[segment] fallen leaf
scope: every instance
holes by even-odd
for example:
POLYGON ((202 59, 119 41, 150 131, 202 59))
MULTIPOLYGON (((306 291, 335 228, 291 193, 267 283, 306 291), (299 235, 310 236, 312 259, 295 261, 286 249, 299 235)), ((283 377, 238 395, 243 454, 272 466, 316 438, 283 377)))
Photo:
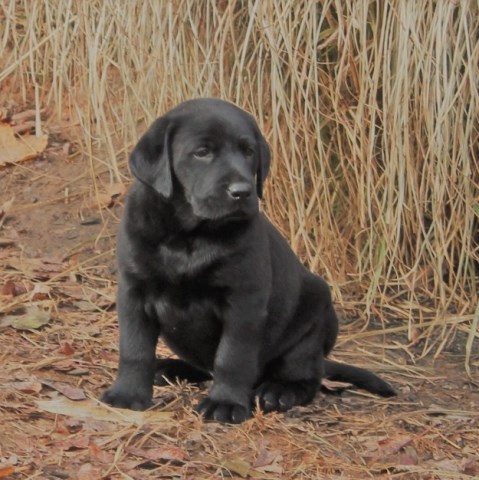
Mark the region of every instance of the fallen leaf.
POLYGON ((129 477, 133 480, 144 480, 145 476, 142 470, 142 466, 144 465, 143 459, 142 461, 134 460, 126 460, 116 464, 122 471, 127 473, 129 477))
POLYGON ((2 465, 0 465, 2 468, 8 465, 9 466, 13 467, 19 464, 19 460, 17 455, 15 454, 11 454, 7 457, 2 457, 1 462, 2 460, 2 465))
POLYGON ((35 131, 35 127, 36 123, 34 120, 30 120, 18 125, 12 125, 12 129, 15 135, 21 135, 26 133, 30 133, 35 131))
POLYGON ((67 373, 71 375, 79 375, 84 374, 89 372, 88 368, 86 368, 80 363, 73 358, 69 358, 59 357, 59 360, 55 359, 54 363, 53 368, 58 371, 67 373))
POLYGON ((112 464, 114 460, 114 456, 110 453, 101 449, 99 446, 94 443, 90 443, 89 448, 88 446, 89 450, 90 458, 104 464, 112 464))
POLYGON ((51 288, 47 285, 36 283, 34 286, 32 293, 32 300, 44 300, 50 297, 51 288))
POLYGON ((417 456, 412 455, 405 453, 401 453, 398 455, 397 462, 400 465, 418 465, 418 460, 417 456))
POLYGON ((15 468, 12 466, 8 466, 4 467, 0 467, 0 478, 6 478, 14 474, 15 472, 15 468))
POLYGON ((237 474, 243 478, 247 477, 251 470, 251 465, 247 462, 242 460, 236 459, 238 460, 223 460, 220 465, 229 472, 237 474))
MULTIPOLYGON (((20 124, 28 120, 35 119, 37 112, 37 110, 33 109, 28 109, 30 110, 25 110, 21 112, 16 113, 11 116, 11 121, 16 124, 20 124)), ((40 110, 40 114, 44 113, 44 110, 40 110)))
POLYGON ((43 280, 49 279, 53 274, 60 273, 63 268, 63 264, 53 263, 42 259, 32 258, 27 258, 12 258, 8 260, 8 266, 20 272, 25 276, 29 278, 43 280))
POLYGON ((45 476, 45 478, 52 479, 67 479, 71 477, 66 473, 66 472, 54 467, 55 466, 43 466, 42 468, 42 472, 45 476))
POLYGON ((78 310, 86 312, 97 312, 100 310, 95 304, 90 301, 86 300, 80 300, 78 301, 72 302, 72 305, 76 307, 78 310))
POLYGON ((73 368, 73 369, 68 371, 68 374, 77 376, 86 375, 90 373, 89 369, 85 368, 73 368))
POLYGON ((249 470, 247 476, 249 478, 260 480, 275 480, 279 478, 283 478, 282 475, 284 471, 282 467, 276 464, 273 464, 262 467, 254 468, 249 470))
POLYGON ((408 435, 399 435, 393 438, 387 438, 384 440, 379 442, 376 451, 370 453, 372 453, 369 460, 374 463, 399 452, 402 448, 408 445, 412 441, 412 437, 408 435))
POLYGON ((380 442, 379 447, 380 445, 380 451, 385 455, 389 455, 398 452, 402 448, 407 445, 412 441, 412 437, 408 435, 398 435, 397 437, 390 439, 385 440, 384 442, 380 442))
POLYGON ((78 431, 71 430, 67 427, 66 422, 65 422, 63 417, 56 419, 55 426, 53 431, 62 435, 64 435, 73 433, 77 433, 80 429, 76 430, 78 431))
POLYGON ((63 145, 62 150, 65 155, 70 155, 72 152, 72 146, 70 142, 65 142, 63 145))
POLYGON ((109 208, 113 206, 119 198, 125 194, 126 190, 126 185, 119 183, 109 185, 105 188, 106 192, 102 193, 97 193, 87 204, 86 208, 90 209, 99 208, 109 208))
POLYGON ((352 385, 351 383, 335 381, 327 379, 328 378, 324 378, 322 379, 321 380, 321 385, 329 391, 341 391, 351 387, 352 385))
POLYGON ((8 109, 4 107, 0 107, 0 121, 8 121, 11 115, 8 109))
POLYGON ((26 276, 30 278, 34 278, 42 263, 39 259, 17 258, 11 258, 8 262, 8 266, 22 273, 26 276))
POLYGON ((26 293, 27 290, 23 284, 17 283, 12 280, 8 280, 2 287, 0 291, 0 295, 3 295, 18 296, 22 294, 26 293))
POLYGON ((71 437, 61 441, 55 442, 55 446, 60 448, 65 451, 81 449, 85 449, 89 447, 91 440, 90 436, 81 435, 83 436, 71 436, 71 437))
POLYGON ((6 316, 2 318, 0 318, 0 328, 2 328, 11 327, 13 322, 14 318, 13 316, 6 316))
POLYGON ((35 403, 41 410, 56 414, 71 416, 78 418, 89 418, 119 423, 120 424, 131 424, 142 425, 148 423, 152 424, 159 423, 164 423, 173 418, 173 412, 157 412, 151 411, 141 412, 124 409, 108 407, 98 401, 87 399, 89 400, 73 401, 63 397, 52 400, 39 400, 35 403))
POLYGON ((60 266, 62 266, 64 262, 63 262, 62 258, 53 256, 45 256, 47 257, 43 257, 40 259, 43 263, 48 264, 60 266))
POLYGON ((79 468, 77 476, 77 480, 97 480, 100 478, 102 478, 100 469, 93 467, 91 464, 87 463, 85 464, 84 464, 79 468))
POLYGON ((73 355, 75 352, 75 351, 69 342, 64 342, 62 346, 58 351, 60 353, 62 353, 69 356, 73 355))
POLYGON ((28 134, 17 138, 12 127, 10 125, 0 123, 0 167, 10 163, 14 163, 35 158, 47 148, 48 136, 46 135, 37 136, 28 134))
POLYGON ((35 306, 27 309, 26 313, 22 315, 16 316, 8 316, 7 318, 11 320, 11 326, 18 330, 36 330, 49 323, 51 318, 49 313, 35 306))
POLYGON ((68 417, 64 417, 63 422, 67 429, 69 433, 74 433, 78 431, 83 427, 84 423, 84 421, 77 418, 68 417))
POLYGON ((434 464, 434 469, 437 470, 448 472, 457 472, 457 473, 461 472, 462 468, 461 467, 461 462, 457 460, 447 459, 442 459, 444 460, 435 461, 434 464))
POLYGON ((74 284, 67 284, 62 286, 59 290, 61 294, 79 300, 90 300, 96 298, 97 294, 88 287, 74 284))
POLYGON ((116 302, 116 293, 113 288, 109 288, 101 290, 94 290, 91 288, 86 286, 70 285, 66 285, 57 290, 59 293, 75 300, 72 304, 81 310, 92 311, 97 311, 104 308, 110 308, 116 302))
POLYGON ((42 380, 43 384, 59 392, 64 395, 71 400, 77 401, 80 400, 84 400, 87 398, 83 390, 79 388, 73 387, 67 383, 59 382, 53 382, 42 380))
POLYGON ((127 189, 125 185, 122 183, 112 183, 114 184, 109 184, 106 188, 107 193, 109 194, 112 199, 125 194, 127 189))
POLYGON ((419 458, 417 453, 415 449, 412 445, 407 445, 403 448, 404 452, 399 453, 398 459, 398 463, 401 465, 418 465, 419 463, 419 458))
POLYGON ((264 443, 259 445, 258 448, 258 455, 256 460, 253 466, 254 468, 261 467, 265 465, 267 465, 273 462, 276 456, 276 452, 271 452, 267 449, 267 445, 266 442, 264 443))
POLYGON ((110 207, 113 203, 113 200, 111 196, 107 193, 99 193, 89 202, 90 203, 86 206, 91 209, 97 207, 102 208, 106 208, 110 207))
POLYGON ((463 473, 467 475, 474 476, 479 476, 479 461, 473 460, 468 460, 463 466, 463 473))
POLYGON ((42 390, 42 386, 40 382, 36 381, 21 381, 8 383, 6 385, 7 389, 8 387, 21 392, 29 394, 34 393, 38 393, 42 390))
POLYGON ((84 226, 97 225, 101 224, 101 220, 100 217, 92 217, 88 218, 83 218, 83 219, 80 223, 80 225, 84 226))
POLYGON ((0 247, 4 247, 13 245, 14 243, 15 245, 15 241, 14 239, 6 238, 0 238, 0 247))
POLYGON ((253 466, 255 469, 263 472, 280 473, 282 472, 282 467, 278 464, 283 458, 279 450, 268 450, 268 442, 261 442, 258 447, 258 455, 256 460, 253 466))
POLYGON ((13 205, 14 197, 11 198, 11 199, 3 203, 0 207, 0 227, 1 227, 5 220, 7 216, 9 211, 13 205))
POLYGON ((134 447, 127 447, 125 450, 132 454, 149 460, 156 461, 172 461, 176 462, 183 463, 188 460, 189 456, 187 452, 179 447, 173 446, 166 446, 164 447, 143 449, 134 447))

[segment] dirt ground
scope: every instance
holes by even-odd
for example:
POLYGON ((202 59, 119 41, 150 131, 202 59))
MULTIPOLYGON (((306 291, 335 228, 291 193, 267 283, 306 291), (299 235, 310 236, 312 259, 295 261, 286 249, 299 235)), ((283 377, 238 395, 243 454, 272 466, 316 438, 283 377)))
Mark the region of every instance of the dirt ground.
POLYGON ((419 360, 419 352, 399 334, 386 336, 383 349, 380 325, 371 324, 370 336, 355 337, 359 324, 345 320, 336 358, 374 369, 398 388, 398 398, 382 399, 351 389, 339 395, 319 394, 312 405, 282 414, 257 415, 242 425, 232 426, 203 422, 192 409, 207 389, 176 385, 155 389, 155 407, 148 413, 136 413, 108 408, 96 400, 116 375, 118 355, 118 333, 114 306, 115 290, 114 236, 122 205, 121 188, 106 196, 99 178, 101 197, 96 196, 86 162, 69 150, 66 140, 58 140, 38 159, 0 169, 0 209, 13 198, 0 219, 0 437, 0 478, 23 479, 201 479, 226 478, 283 479, 397 478, 418 479, 479 478, 479 392, 477 347, 472 362, 472 379, 465 375, 463 341, 452 342, 436 361, 430 356, 419 360))

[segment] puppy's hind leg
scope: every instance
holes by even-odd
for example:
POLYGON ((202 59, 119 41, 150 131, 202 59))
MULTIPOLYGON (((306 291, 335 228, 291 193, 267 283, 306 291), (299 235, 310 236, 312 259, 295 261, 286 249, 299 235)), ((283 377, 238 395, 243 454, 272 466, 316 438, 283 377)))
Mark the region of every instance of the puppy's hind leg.
POLYGON ((165 359, 157 359, 155 378, 155 385, 160 386, 164 386, 171 382, 187 381, 187 382, 196 384, 205 381, 211 380, 211 375, 205 371, 201 370, 182 360, 167 358, 165 359))
POLYGON ((260 384, 255 391, 255 396, 258 400, 260 408, 265 412, 274 411, 285 411, 297 405, 306 405, 312 401, 318 389, 321 369, 322 355, 318 350, 317 334, 308 332, 297 344, 284 355, 267 366, 265 375, 260 384))
MULTIPOLYGON (((298 306, 292 325, 303 330, 302 336, 280 357, 267 366, 263 381, 256 390, 255 394, 259 401, 260 407, 266 411, 278 410, 283 412, 296 405, 305 405, 312 401, 320 385, 321 379, 324 373, 324 358, 334 346, 338 330, 338 321, 331 302, 331 295, 328 286, 324 280, 319 277, 310 274, 303 278, 302 292, 298 302, 298 306)), ((287 332, 284 338, 289 338, 287 332)))

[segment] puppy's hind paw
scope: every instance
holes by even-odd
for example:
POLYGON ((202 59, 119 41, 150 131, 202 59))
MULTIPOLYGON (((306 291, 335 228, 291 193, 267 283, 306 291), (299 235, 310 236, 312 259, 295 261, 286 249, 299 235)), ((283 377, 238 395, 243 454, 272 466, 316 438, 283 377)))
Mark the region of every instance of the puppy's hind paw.
POLYGON ((143 411, 147 409, 151 406, 151 400, 148 396, 136 395, 132 392, 125 392, 114 387, 110 388, 112 389, 106 391, 100 398, 101 401, 110 405, 117 408, 123 408, 138 411, 143 411))
POLYGON ((297 405, 304 405, 312 401, 317 389, 317 382, 313 381, 300 381, 296 382, 276 381, 266 381, 256 389, 255 396, 259 401, 260 408, 265 412, 277 411, 284 412, 297 405))
POLYGON ((196 411, 201 414, 204 418, 206 420, 216 421, 224 423, 236 424, 241 423, 251 416, 251 410, 241 405, 214 401, 207 397, 202 400, 196 408, 196 411))

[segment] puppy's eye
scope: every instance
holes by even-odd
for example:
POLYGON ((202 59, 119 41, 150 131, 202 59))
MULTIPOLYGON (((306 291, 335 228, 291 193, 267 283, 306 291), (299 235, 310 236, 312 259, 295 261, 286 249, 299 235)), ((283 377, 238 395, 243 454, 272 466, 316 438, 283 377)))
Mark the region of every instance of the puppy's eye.
POLYGON ((213 156, 212 150, 207 147, 199 147, 194 153, 195 158, 202 160, 206 160, 213 156))
POLYGON ((252 156, 256 153, 255 152, 254 148, 250 147, 246 147, 245 150, 245 155, 248 156, 252 156))

